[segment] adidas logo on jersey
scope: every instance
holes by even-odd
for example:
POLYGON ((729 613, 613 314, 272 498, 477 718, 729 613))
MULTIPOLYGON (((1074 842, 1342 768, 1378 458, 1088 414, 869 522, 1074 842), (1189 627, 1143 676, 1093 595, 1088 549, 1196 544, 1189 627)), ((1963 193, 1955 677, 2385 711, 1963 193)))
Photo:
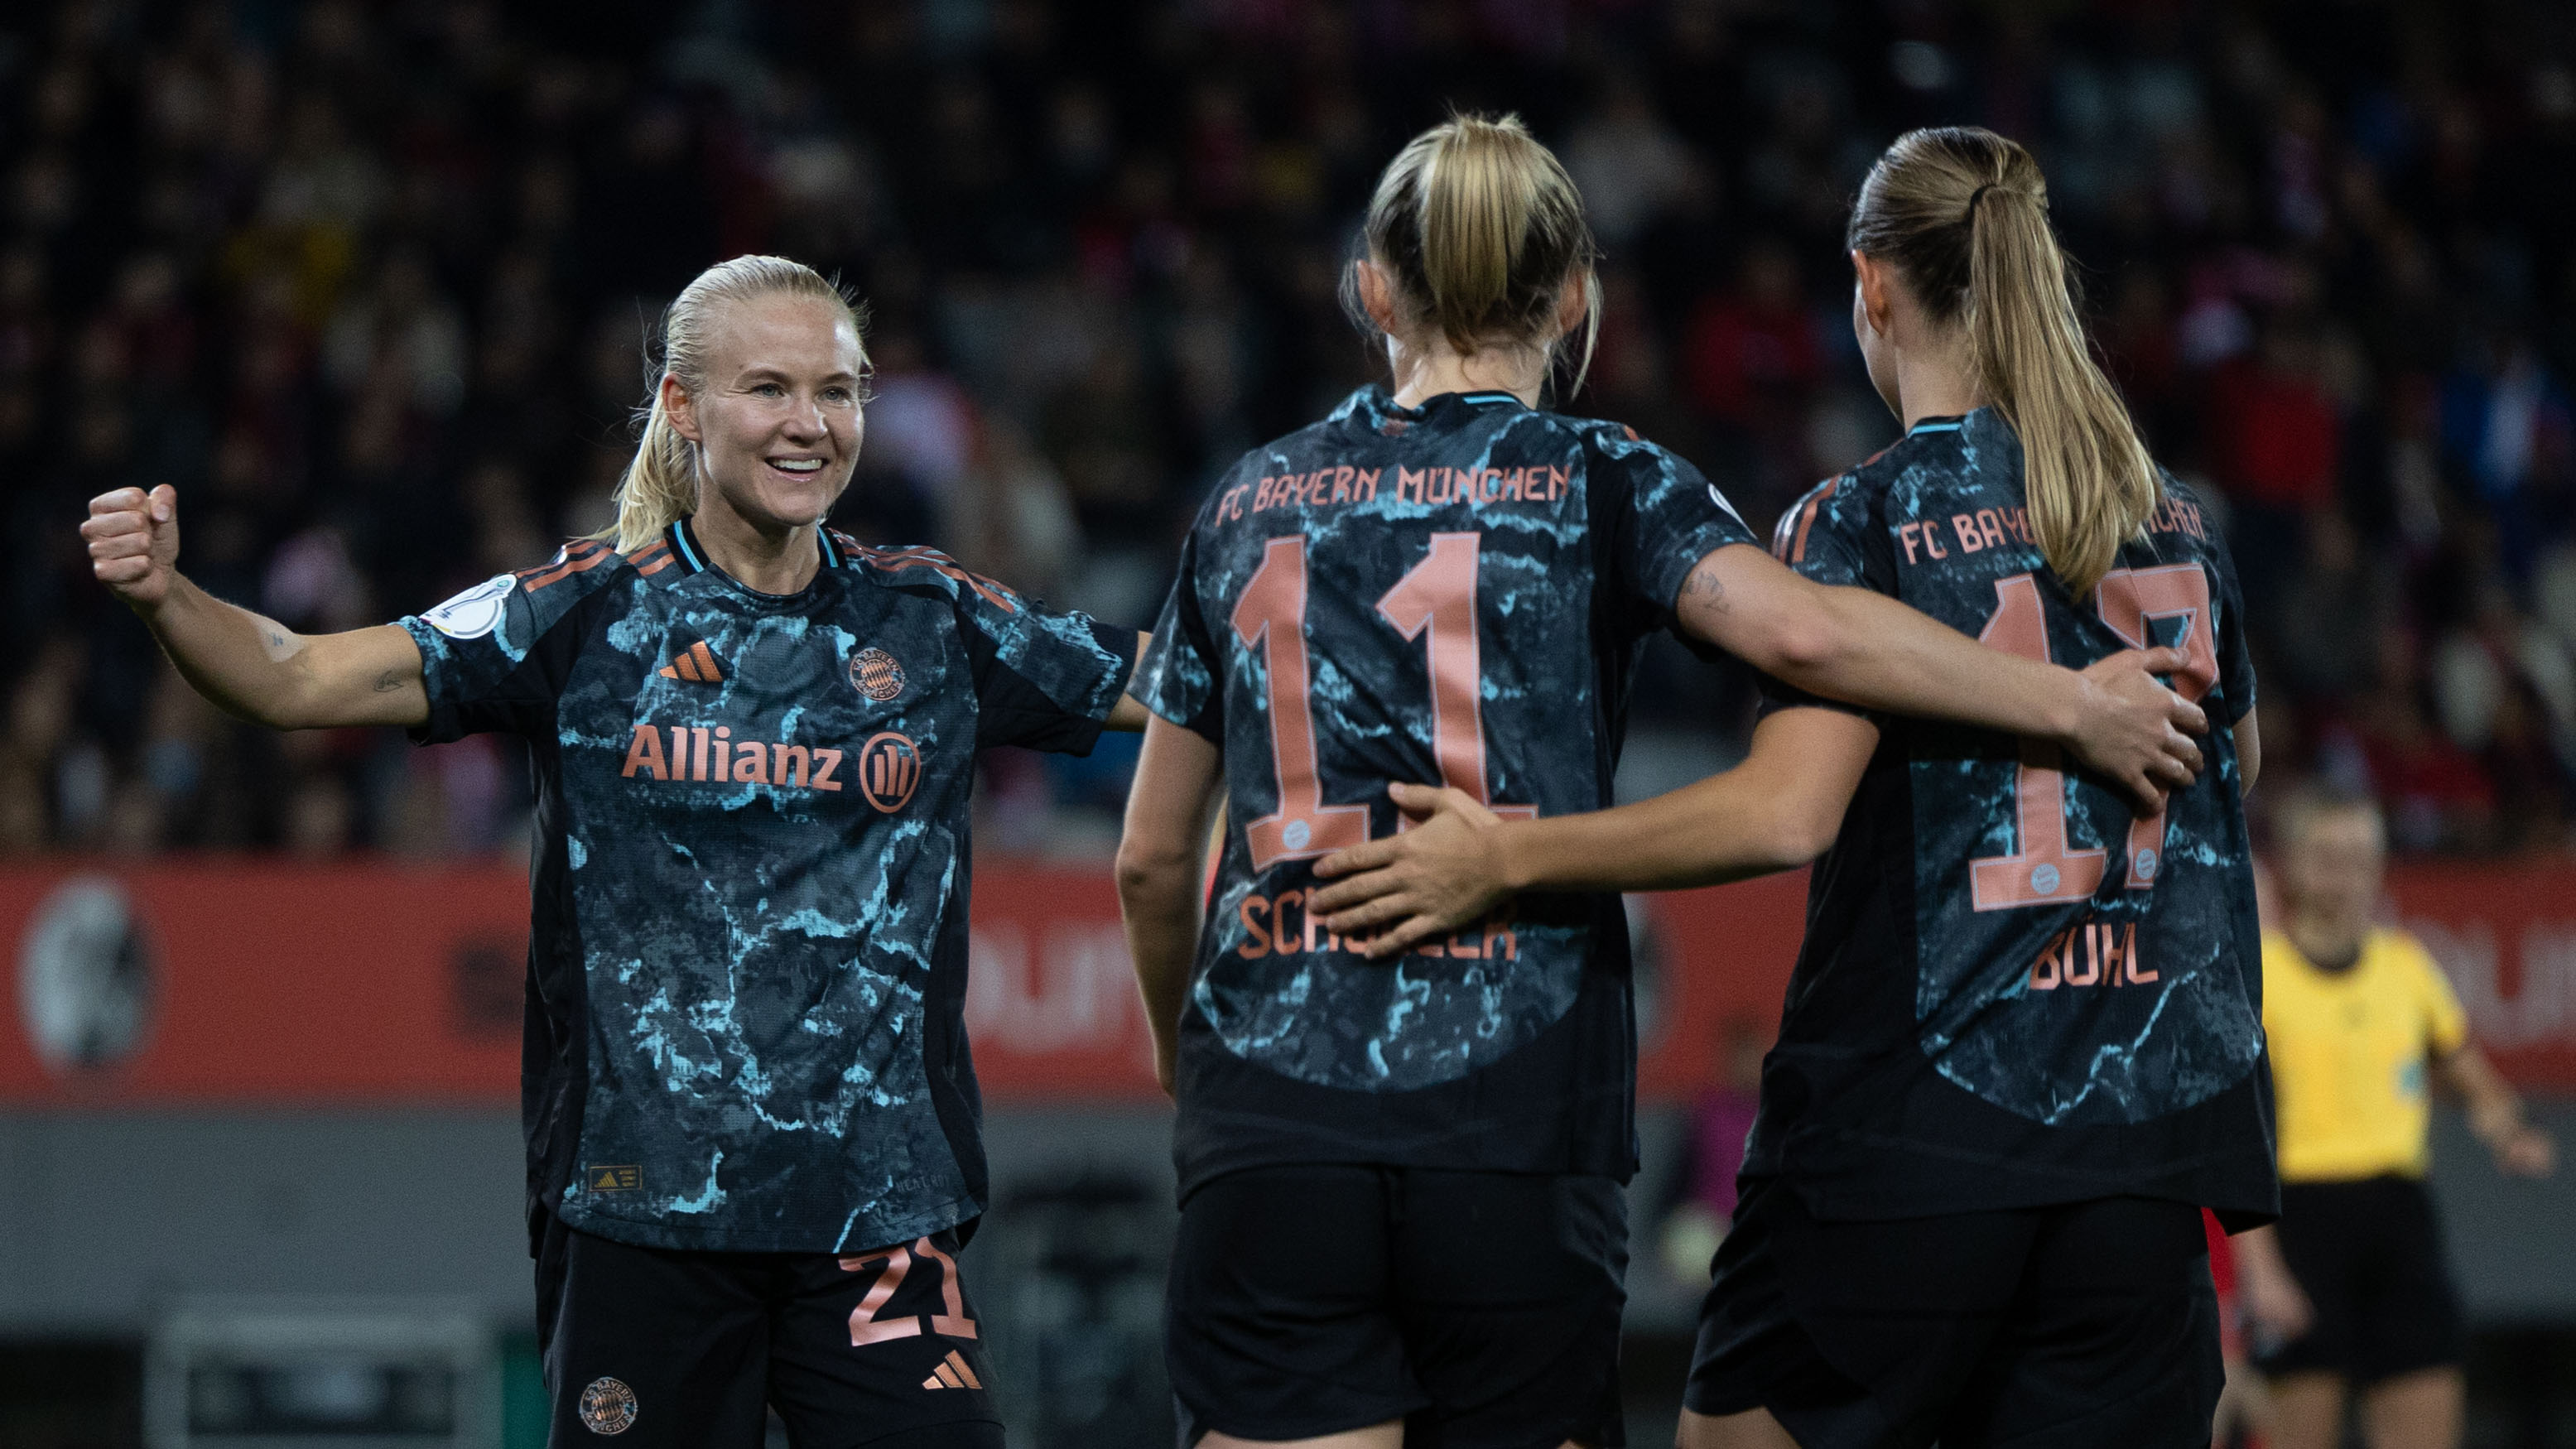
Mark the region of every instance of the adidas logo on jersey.
POLYGON ((708 645, 702 639, 682 651, 658 671, 659 677, 709 684, 722 683, 725 676, 708 645))
POLYGON ((959 1351, 952 1349, 929 1376, 922 1381, 921 1387, 930 1390, 963 1388, 968 1389, 982 1389, 981 1381, 959 1351))

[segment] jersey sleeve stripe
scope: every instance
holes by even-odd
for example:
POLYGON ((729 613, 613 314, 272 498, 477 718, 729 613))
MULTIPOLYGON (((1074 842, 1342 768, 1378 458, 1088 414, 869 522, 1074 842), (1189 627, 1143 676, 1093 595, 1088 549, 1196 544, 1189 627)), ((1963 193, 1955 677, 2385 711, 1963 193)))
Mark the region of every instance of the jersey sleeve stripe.
POLYGON ((1799 515, 1799 520, 1785 561, 1793 566, 1803 562, 1808 536, 1816 515, 1822 503, 1834 495, 1841 479, 1837 476, 1812 493, 1799 515))
POLYGON ((603 544, 592 543, 587 550, 576 553, 569 552, 566 561, 526 580, 525 587, 530 593, 576 573, 587 571, 618 556, 603 544))

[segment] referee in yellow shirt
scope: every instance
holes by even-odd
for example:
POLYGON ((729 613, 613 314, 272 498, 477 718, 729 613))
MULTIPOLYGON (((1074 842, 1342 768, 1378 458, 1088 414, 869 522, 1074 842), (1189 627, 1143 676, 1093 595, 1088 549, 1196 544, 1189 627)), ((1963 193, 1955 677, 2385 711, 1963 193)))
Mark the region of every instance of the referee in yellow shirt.
POLYGON ((2372 1449, 2457 1449, 2463 1420, 2461 1313, 2424 1177, 2428 1165, 2429 1085, 2437 1083, 2465 1101, 2470 1125, 2505 1172, 2540 1177, 2553 1166, 2550 1138, 2526 1123, 2518 1098, 2467 1038, 2465 1014, 2425 947, 2405 932, 2372 924, 2385 877, 2384 826, 2371 801, 2306 794, 2289 801, 2278 820, 2282 929, 2266 934, 2263 955, 2263 1014, 2276 1086, 2282 1213, 2279 1224, 2238 1238, 2241 1292, 2254 1326, 2277 1344, 2262 1360, 2272 1379, 2274 1449, 2337 1449, 2347 1400, 2358 1390, 2365 1440, 2372 1449))

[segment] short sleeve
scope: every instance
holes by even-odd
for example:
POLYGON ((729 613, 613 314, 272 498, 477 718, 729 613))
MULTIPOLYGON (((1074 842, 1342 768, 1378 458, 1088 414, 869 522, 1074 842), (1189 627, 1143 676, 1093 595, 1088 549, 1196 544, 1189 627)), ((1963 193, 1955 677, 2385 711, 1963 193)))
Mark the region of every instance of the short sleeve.
POLYGON ((1078 755, 1090 752, 1129 675, 1138 650, 1135 630, 1106 625, 1078 612, 1053 611, 992 581, 957 570, 956 610, 971 662, 978 699, 977 748, 1006 745, 1078 755))
POLYGON ((1194 530, 1183 551, 1177 576, 1160 612, 1130 692, 1152 713, 1222 746, 1224 733, 1223 690, 1217 687, 1221 657, 1206 624, 1197 589, 1198 535, 1194 530))
POLYGON ((2218 713, 2224 723, 2232 727, 2255 707, 2256 681, 2245 626, 2241 591, 2236 569, 2223 541, 2211 538, 2212 565, 2217 578, 2216 621, 2213 641, 2219 674, 2218 689, 2224 700, 2218 713))
POLYGON ((2460 1049, 2467 1041, 2467 1022, 2465 1012, 2452 985, 2431 954, 2412 936, 2402 937, 2408 956, 2415 964, 2419 979, 2429 1047, 2434 1056, 2445 1056, 2460 1049))
POLYGON ((1622 428, 1604 428, 1592 434, 1601 480, 1610 483, 1608 530, 1609 563, 1630 603, 1652 627, 1672 628, 1679 592, 1700 559, 1729 544, 1758 544, 1756 536, 1715 486, 1694 465, 1622 428))
POLYGON ((537 735, 547 729, 577 648, 579 606, 614 570, 619 558, 605 543, 583 540, 569 544, 544 566, 496 576, 422 613, 398 621, 420 649, 430 715, 409 733, 416 743, 438 744, 485 731, 537 735))
MULTIPOLYGON (((1849 474, 1824 482, 1797 501, 1778 520, 1772 542, 1774 557, 1808 580, 1831 586, 1864 588, 1893 598, 1899 592, 1896 565, 1883 528, 1876 527, 1865 495, 1849 474)), ((1762 713, 1793 707, 1824 707, 1877 720, 1878 714, 1861 707, 1817 696, 1764 674, 1762 713)))

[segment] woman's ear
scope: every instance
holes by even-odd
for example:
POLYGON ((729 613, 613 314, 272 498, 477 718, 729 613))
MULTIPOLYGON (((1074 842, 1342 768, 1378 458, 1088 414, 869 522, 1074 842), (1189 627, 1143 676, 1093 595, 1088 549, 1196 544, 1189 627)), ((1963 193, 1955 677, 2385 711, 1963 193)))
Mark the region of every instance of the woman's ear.
POLYGON ((1583 325, 1586 314, 1592 303, 1593 272, 1589 267, 1578 267, 1570 272, 1561 292, 1555 318, 1555 334, 1559 337, 1571 335, 1583 325))
POLYGON ((1381 333, 1395 333, 1397 321, 1391 288, 1385 273, 1372 259, 1364 257, 1353 261, 1363 310, 1381 333))
POLYGON ((694 415, 692 399, 686 387, 674 376, 666 372, 658 384, 659 402, 673 429, 691 443, 703 443, 702 431, 694 415))
POLYGON ((1888 265, 1856 249, 1849 253, 1855 270, 1862 310, 1870 329, 1882 338, 1889 337, 1892 324, 1892 274, 1888 265))

